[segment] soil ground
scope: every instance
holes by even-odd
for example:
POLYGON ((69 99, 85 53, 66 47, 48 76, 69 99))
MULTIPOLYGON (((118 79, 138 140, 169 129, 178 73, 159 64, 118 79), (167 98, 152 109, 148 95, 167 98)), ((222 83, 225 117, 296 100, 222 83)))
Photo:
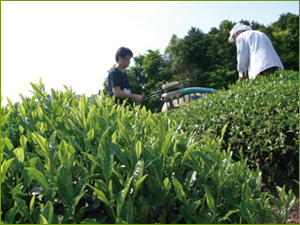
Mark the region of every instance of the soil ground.
POLYGON ((288 219, 289 217, 288 222, 290 224, 299 224, 299 202, 298 205, 292 209, 290 213, 288 219))

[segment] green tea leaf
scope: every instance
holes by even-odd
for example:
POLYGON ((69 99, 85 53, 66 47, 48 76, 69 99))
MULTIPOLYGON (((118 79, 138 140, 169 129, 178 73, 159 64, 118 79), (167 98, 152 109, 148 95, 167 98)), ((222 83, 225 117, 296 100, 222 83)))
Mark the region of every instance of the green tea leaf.
POLYGON ((224 136, 227 128, 228 127, 228 123, 226 123, 222 129, 221 132, 221 138, 223 139, 224 136))
MULTIPOLYGON (((13 106, 11 99, 7 97, 8 98, 6 98, 8 103, 10 107, 14 107, 13 106)), ((3 97, 2 95, 1 98, 3 97)))
POLYGON ((20 142, 21 146, 25 151, 26 149, 27 139, 23 134, 20 138, 20 142))
POLYGON ((133 174, 133 181, 135 185, 139 179, 143 176, 144 168, 144 160, 139 160, 136 164, 133 174))
POLYGON ((218 214, 217 213, 217 210, 216 203, 212 194, 209 189, 205 186, 204 189, 205 187, 206 201, 208 206, 210 210, 213 214, 214 215, 218 214))
POLYGON ((173 127, 173 128, 169 130, 166 136, 162 146, 161 151, 162 154, 165 158, 167 155, 167 153, 171 144, 171 139, 175 129, 175 127, 173 127))
POLYGON ((186 218, 190 219, 194 214, 196 210, 199 206, 201 204, 201 200, 197 200, 199 201, 195 201, 191 203, 187 206, 186 212, 185 214, 186 218))
POLYGON ((135 149, 137 158, 137 160, 139 160, 142 152, 142 144, 140 140, 139 139, 135 145, 135 149))
POLYGON ((107 184, 101 180, 97 180, 99 179, 95 180, 95 187, 100 190, 104 192, 106 194, 109 192, 107 184))
POLYGON ((19 125, 19 130, 22 135, 24 131, 24 130, 23 126, 19 125))
POLYGON ((14 147, 11 142, 11 140, 7 138, 3 138, 1 141, 1 151, 5 149, 6 147, 8 150, 12 150, 14 147))
POLYGON ((43 120, 44 116, 44 114, 42 109, 39 105, 38 108, 36 110, 37 113, 39 118, 42 120, 43 120))
POLYGON ((41 215, 46 219, 47 223, 51 223, 50 224, 54 222, 54 213, 53 215, 54 209, 52 203, 49 201, 48 201, 42 210, 42 211, 41 215))
MULTIPOLYGON (((75 208, 78 204, 81 199, 85 193, 83 190, 81 193, 74 198, 72 202, 73 208, 73 210, 75 210, 75 208)), ((74 213, 74 211, 72 212, 74 213)))
POLYGON ((49 223, 45 217, 41 214, 39 215, 40 219, 40 224, 49 224, 49 223))
POLYGON ((165 177, 164 183, 163 181, 165 191, 168 192, 170 191, 172 187, 172 183, 170 182, 168 176, 166 179, 165 177))
POLYGON ((35 92, 40 96, 38 97, 43 97, 44 98, 45 97, 43 93, 38 87, 36 84, 30 82, 30 84, 35 92))
POLYGON ((114 159, 114 155, 112 151, 105 151, 105 157, 103 158, 102 165, 103 174, 105 178, 106 183, 108 184, 109 180, 110 181, 112 173, 113 173, 114 159))
POLYGON ((109 146, 111 151, 118 157, 121 162, 126 168, 130 168, 130 166, 127 159, 126 158, 119 148, 119 147, 112 143, 108 142, 106 142, 108 146, 109 146))
POLYGON ((191 171, 189 171, 186 176, 185 183, 186 186, 191 188, 197 181, 197 171, 193 170, 191 171))
POLYGON ((87 185, 94 190, 99 200, 100 200, 106 204, 106 205, 111 206, 111 204, 108 200, 103 192, 96 188, 90 185, 87 185))
POLYGON ((25 167, 24 169, 28 171, 34 178, 45 190, 49 189, 48 181, 47 180, 45 176, 41 172, 36 169, 32 167, 25 167))
POLYGON ((95 134, 94 129, 91 129, 87 134, 88 140, 92 141, 94 138, 94 132, 95 134))
POLYGON ((32 214, 34 209, 34 206, 36 195, 33 195, 30 201, 30 207, 29 208, 30 214, 32 214))
POLYGON ((21 116, 24 121, 26 117, 26 114, 24 106, 21 104, 19 104, 19 111, 21 116))
POLYGON ((109 207, 110 211, 109 211, 112 216, 113 216, 113 217, 115 221, 117 217, 116 217, 114 209, 112 205, 108 200, 105 195, 102 191, 88 184, 88 185, 96 194, 98 199, 104 203, 109 207))
POLYGON ((8 160, 4 160, 2 163, 1 168, 1 183, 3 183, 6 177, 6 173, 12 162, 13 162, 14 158, 12 158, 8 160))
POLYGON ((13 224, 15 223, 16 215, 18 211, 18 207, 16 206, 7 211, 7 213, 5 215, 4 224, 13 224))
POLYGON ((218 220, 219 224, 220 223, 223 221, 225 221, 226 222, 231 215, 235 213, 238 213, 239 211, 239 209, 235 209, 237 210, 230 210, 225 216, 218 220))
POLYGON ((186 202, 186 196, 182 186, 179 181, 174 178, 173 179, 173 183, 175 190, 175 192, 179 200, 184 203, 186 202))
POLYGON ((113 187, 112 180, 110 180, 108 188, 110 196, 110 199, 113 199, 114 198, 113 187))
POLYGON ((126 212, 127 210, 126 217, 127 215, 126 221, 127 223, 132 224, 134 223, 134 208, 133 203, 131 199, 129 199, 126 203, 126 212))
POLYGON ((68 144, 66 141, 62 140, 59 146, 57 147, 59 148, 58 153, 58 159, 60 160, 61 164, 66 165, 70 168, 73 162, 73 159, 75 154, 75 150, 73 146, 68 144))
POLYGON ((12 192, 12 197, 15 198, 17 196, 27 196, 27 194, 23 193, 23 191, 21 190, 23 186, 23 184, 21 183, 19 184, 12 189, 11 194, 12 192))
POLYGON ((138 192, 141 187, 142 184, 148 175, 147 173, 146 175, 145 175, 142 177, 136 182, 134 191, 133 198, 135 198, 138 192))
POLYGON ((249 202, 253 199, 249 199, 245 200, 242 200, 241 203, 240 210, 241 208, 241 213, 243 217, 247 222, 247 223, 252 224, 256 223, 255 222, 255 212, 252 212, 251 209, 251 202, 249 202))
POLYGON ((12 111, 10 110, 6 115, 2 116, 1 117, 1 127, 5 127, 4 126, 7 122, 8 120, 9 122, 10 115, 12 111))
POLYGON ((188 148, 184 153, 184 155, 183 160, 187 160, 190 156, 190 152, 196 148, 194 147, 198 144, 196 143, 195 143, 189 147, 188 148))
POLYGON ((72 209, 73 191, 72 174, 69 169, 64 166, 61 166, 58 170, 58 179, 57 183, 58 191, 60 198, 65 206, 69 208, 67 209, 72 209))
POLYGON ((87 156, 93 163, 99 167, 101 167, 100 163, 97 161, 93 155, 87 153, 83 153, 86 155, 87 155, 87 156))
POLYGON ((24 162, 24 157, 25 159, 24 153, 24 149, 20 147, 18 148, 17 148, 13 151, 19 162, 22 163, 24 162))
POLYGON ((16 206, 18 209, 18 211, 30 221, 32 221, 32 219, 27 206, 26 207, 26 203, 25 200, 19 198, 15 198, 16 206))
POLYGON ((45 157, 47 157, 48 146, 47 145, 47 140, 39 134, 35 132, 32 132, 31 135, 32 135, 32 139, 41 147, 42 151, 41 155, 42 154, 45 157))
POLYGON ((119 219, 121 211, 123 207, 123 205, 125 201, 126 197, 130 187, 131 182, 133 178, 132 176, 130 179, 126 181, 124 189, 119 193, 116 199, 117 203, 117 216, 119 219))

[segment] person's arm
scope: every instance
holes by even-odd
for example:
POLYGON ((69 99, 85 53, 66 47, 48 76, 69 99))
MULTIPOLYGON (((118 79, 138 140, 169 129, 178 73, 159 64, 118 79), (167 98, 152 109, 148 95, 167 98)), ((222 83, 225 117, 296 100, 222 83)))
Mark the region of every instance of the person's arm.
POLYGON ((246 40, 241 37, 240 37, 236 39, 237 51, 237 60, 238 64, 237 65, 237 69, 239 73, 239 80, 243 80, 246 76, 246 73, 248 69, 250 57, 249 54, 249 48, 247 43, 246 40))
POLYGON ((121 90, 119 86, 116 86, 112 87, 112 90, 115 96, 116 97, 124 99, 128 98, 133 100, 135 101, 137 105, 141 104, 142 100, 143 100, 143 96, 135 94, 127 93, 121 90))
POLYGON ((241 81, 245 80, 246 76, 246 72, 244 71, 242 76, 241 77, 239 73, 238 83, 239 82, 243 82, 241 81))

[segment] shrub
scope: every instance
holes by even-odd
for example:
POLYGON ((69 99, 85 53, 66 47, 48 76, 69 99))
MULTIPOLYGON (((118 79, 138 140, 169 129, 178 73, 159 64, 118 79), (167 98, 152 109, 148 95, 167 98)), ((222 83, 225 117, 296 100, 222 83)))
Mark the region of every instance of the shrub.
POLYGON ((238 156, 241 148, 244 154, 248 159, 248 164, 250 168, 256 168, 259 166, 263 173, 264 182, 272 185, 277 183, 281 185, 294 179, 298 180, 299 176, 299 73, 292 71, 278 71, 270 77, 259 77, 253 80, 249 80, 230 86, 229 91, 222 90, 215 94, 201 99, 167 113, 172 118, 184 118, 182 126, 186 130, 193 129, 200 140, 205 134, 205 132, 208 128, 213 134, 217 135, 225 124, 229 124, 224 136, 224 148, 230 146, 235 155, 238 156))
POLYGON ((234 83, 236 79, 237 73, 236 71, 217 70, 213 72, 206 72, 202 75, 202 79, 199 82, 200 84, 203 83, 205 84, 203 85, 211 88, 219 89, 223 88, 228 89, 229 85, 234 83))
POLYGON ((5 223, 212 223, 257 223, 281 221, 297 202, 294 195, 279 188, 282 198, 278 200, 275 197, 261 191, 261 171, 247 169, 247 159, 241 155, 239 162, 233 161, 231 149, 223 150, 222 145, 226 127, 221 132, 221 138, 208 132, 197 142, 191 131, 183 132, 179 123, 163 114, 157 115, 138 107, 128 108, 123 105, 115 105, 113 100, 102 95, 89 101, 85 95, 78 99, 74 99, 74 94, 68 88, 64 93, 51 90, 51 95, 46 94, 41 80, 39 84, 31 84, 35 92, 31 99, 23 97, 23 103, 13 105, 10 100, 8 105, 2 108, 1 121, 1 220, 5 223), (276 203, 283 213, 279 215, 271 210, 269 199, 276 203))

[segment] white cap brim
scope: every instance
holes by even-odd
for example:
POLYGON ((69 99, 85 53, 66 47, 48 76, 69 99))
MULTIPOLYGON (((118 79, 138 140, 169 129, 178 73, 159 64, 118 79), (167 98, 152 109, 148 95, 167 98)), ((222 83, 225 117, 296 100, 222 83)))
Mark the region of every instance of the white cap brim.
POLYGON ((229 42, 234 42, 235 40, 233 39, 233 35, 236 34, 239 30, 242 31, 248 30, 252 30, 251 26, 244 25, 243 23, 239 23, 237 24, 231 29, 230 33, 230 37, 228 39, 229 42))

